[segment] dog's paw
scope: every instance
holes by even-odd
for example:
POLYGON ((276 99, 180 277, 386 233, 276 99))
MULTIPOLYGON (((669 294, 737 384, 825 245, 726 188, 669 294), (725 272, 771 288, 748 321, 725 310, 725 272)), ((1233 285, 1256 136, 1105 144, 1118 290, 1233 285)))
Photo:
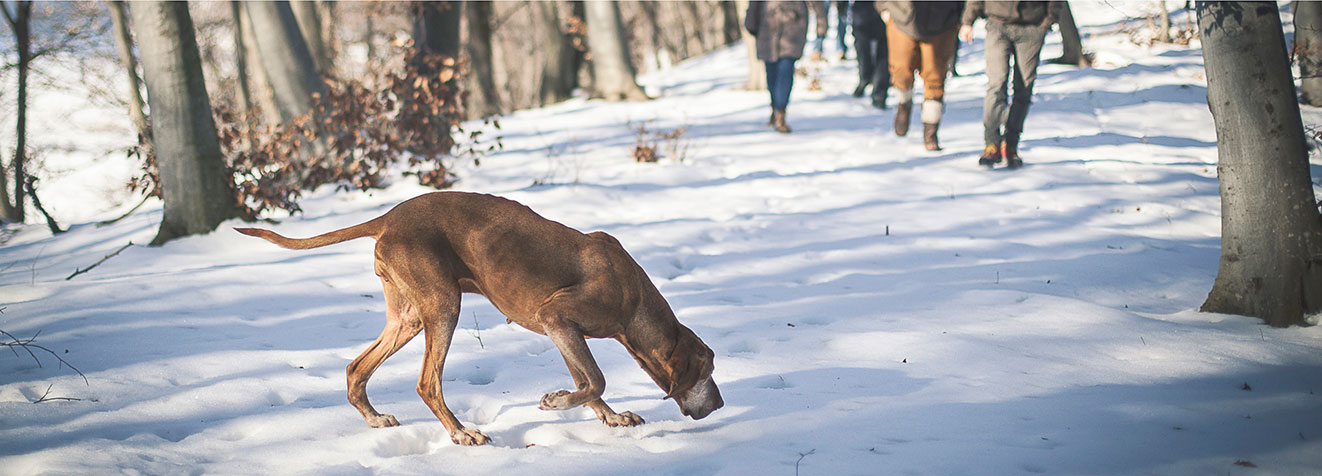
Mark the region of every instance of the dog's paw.
POLYGON ((372 417, 366 417, 367 421, 372 428, 380 428, 400 426, 400 424, 394 415, 385 414, 372 417))
POLYGON ((489 443, 491 439, 481 431, 473 428, 462 428, 450 434, 453 443, 466 446, 476 446, 489 443))
POLYGON ((567 390, 560 390, 556 392, 547 394, 542 397, 539 404, 539 409, 544 410, 567 410, 573 407, 568 404, 568 396, 572 393, 567 390))
POLYGON ((612 427, 630 427, 640 425, 645 423, 643 418, 629 411, 625 411, 623 412, 604 416, 602 419, 603 422, 612 427))

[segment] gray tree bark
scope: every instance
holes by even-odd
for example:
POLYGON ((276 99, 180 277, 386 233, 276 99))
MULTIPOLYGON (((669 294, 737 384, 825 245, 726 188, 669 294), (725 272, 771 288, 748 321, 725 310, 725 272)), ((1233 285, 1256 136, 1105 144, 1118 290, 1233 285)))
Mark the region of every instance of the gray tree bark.
POLYGON ((138 38, 151 112, 164 204, 163 220, 152 245, 159 245, 178 237, 212 232, 220 222, 237 215, 233 194, 220 150, 202 69, 202 65, 192 21, 185 2, 134 2, 130 10, 134 30, 138 38))
POLYGON ((468 94, 464 112, 472 119, 501 113, 501 100, 495 86, 495 78, 493 68, 492 35, 491 20, 494 6, 489 2, 472 2, 465 5, 464 12, 467 34, 465 47, 468 58, 468 73, 466 81, 468 94))
POLYGON ((624 100, 645 100, 649 98, 636 83, 636 71, 632 63, 628 45, 625 39, 619 5, 613 2, 585 1, 588 45, 591 53, 593 97, 611 101, 624 100))
POLYGON ((138 65, 137 60, 133 53, 133 42, 129 29, 126 2, 117 0, 109 3, 120 59, 125 69, 129 85, 128 98, 131 119, 143 141, 145 156, 150 156, 152 152, 152 145, 150 125, 144 111, 144 102, 141 95, 141 81, 137 72, 138 65))
POLYGON ((317 0, 295 0, 290 2, 291 9, 295 17, 300 32, 303 37, 318 73, 324 76, 329 75, 333 66, 330 53, 325 41, 321 19, 317 0))
POLYGON ((262 2, 244 2, 255 43, 266 77, 272 89, 281 123, 312 111, 314 94, 325 96, 325 87, 288 1, 262 2))
POLYGON ((539 106, 557 103, 571 97, 575 82, 577 72, 572 60, 574 52, 561 26, 562 22, 559 12, 559 7, 555 1, 533 1, 531 6, 536 23, 535 27, 539 39, 537 49, 542 53, 541 70, 537 97, 539 106))
POLYGON ((17 76, 16 133, 17 142, 11 164, 13 171, 14 187, 13 206, 6 201, 4 207, 0 207, 0 213, 4 213, 3 219, 19 222, 25 221, 26 198, 25 189, 27 174, 25 170, 27 158, 26 151, 26 125, 28 90, 28 79, 32 57, 31 42, 31 19, 32 1, 16 1, 15 11, 11 13, 7 5, 0 4, 0 8, 15 37, 18 55, 17 76))
POLYGON ((235 22, 237 31, 236 44, 243 43, 243 48, 235 52, 243 58, 236 58, 236 62, 242 63, 246 72, 241 77, 244 83, 248 86, 249 98, 249 106, 255 106, 259 108, 262 118, 268 126, 280 125, 283 121, 280 109, 275 100, 274 91, 267 79, 267 74, 264 68, 251 23, 243 6, 245 2, 234 0, 232 4, 237 8, 235 22))
POLYGON ((1311 1, 1294 1, 1294 40, 1293 53, 1300 70, 1301 82, 1301 99, 1304 103, 1315 106, 1322 106, 1322 3, 1311 1))
POLYGON ((1322 226, 1310 178, 1308 152, 1279 16, 1275 2, 1197 2, 1197 13, 1208 86, 1208 102, 1216 127, 1222 216, 1221 256, 1218 273, 1202 311, 1259 317, 1273 326, 1303 325, 1307 314, 1322 311, 1322 226))
POLYGON ((1169 13, 1165 0, 1159 0, 1156 2, 1159 10, 1157 13, 1158 19, 1156 26, 1157 31, 1155 32, 1154 41, 1167 43, 1171 42, 1170 30, 1172 25, 1169 13))
POLYGON ((737 0, 736 5, 739 17, 740 32, 743 40, 748 57, 748 77, 746 85, 746 89, 751 90, 763 90, 767 89, 766 80, 766 72, 765 65, 761 61, 757 59, 756 46, 756 37, 743 28, 749 5, 749 0, 737 0))

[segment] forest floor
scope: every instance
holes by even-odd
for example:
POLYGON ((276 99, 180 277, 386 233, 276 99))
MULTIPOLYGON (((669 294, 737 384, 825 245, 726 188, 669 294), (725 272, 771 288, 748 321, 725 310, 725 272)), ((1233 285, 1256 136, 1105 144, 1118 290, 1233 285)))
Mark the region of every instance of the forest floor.
MULTIPOLYGON (((459 189, 506 196, 574 229, 609 231, 634 255, 685 323, 716 351, 715 374, 727 406, 699 422, 685 418, 616 342, 590 343, 607 379, 606 401, 649 420, 635 428, 608 428, 585 409, 550 413, 536 408, 541 394, 570 386, 569 374, 550 340, 511 324, 481 297, 467 296, 444 376, 445 400, 463 422, 492 436, 490 446, 457 447, 414 391, 424 344, 414 341, 381 368, 367 390, 378 410, 396 415, 403 426, 372 430, 345 400, 344 367, 376 337, 385 318, 369 239, 308 251, 288 251, 231 231, 240 221, 159 247, 132 246, 86 273, 67 278, 125 245, 149 243, 162 216, 155 201, 118 223, 96 226, 136 203, 112 188, 137 169, 128 159, 75 152, 85 144, 123 142, 128 120, 93 106, 80 109, 100 132, 79 135, 51 126, 38 133, 73 145, 48 155, 47 204, 72 230, 54 237, 39 223, 6 227, 0 254, 0 330, 48 348, 84 374, 87 381, 43 351, 0 356, 0 469, 5 474, 210 474, 847 475, 882 474, 1303 475, 1322 469, 1322 328, 1266 328, 1257 319, 1197 312, 1218 270, 1220 219, 1215 144, 1199 45, 1135 45, 1129 4, 1071 2, 1097 64, 1091 69, 1042 64, 1018 171, 978 167, 984 81, 982 36, 960 50, 959 77, 949 80, 941 152, 925 152, 918 133, 901 138, 888 131, 893 116, 849 95, 855 84, 854 61, 805 62, 790 105, 788 136, 769 130, 766 92, 742 91, 747 59, 740 44, 641 78, 654 101, 615 104, 580 99, 502 117, 502 151, 457 166, 459 189), (659 163, 634 162, 639 125, 679 137, 658 139, 659 163)), ((304 213, 267 225, 288 236, 306 236, 365 221, 426 189, 400 176, 389 188, 363 193, 318 189, 303 201, 304 213)), ((1060 55, 1059 35, 1052 33, 1043 58, 1060 55)), ((1304 110, 1311 128, 1322 121, 1317 109, 1304 110)), ((1322 160, 1313 156, 1312 176, 1322 178, 1322 160)))

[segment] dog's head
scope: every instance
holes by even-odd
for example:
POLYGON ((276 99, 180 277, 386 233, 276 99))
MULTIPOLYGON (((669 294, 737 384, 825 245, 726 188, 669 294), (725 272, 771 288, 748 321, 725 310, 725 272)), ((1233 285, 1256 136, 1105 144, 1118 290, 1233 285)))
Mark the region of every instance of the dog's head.
POLYGON ((681 325, 675 347, 667 361, 667 365, 670 375, 667 397, 675 400, 684 415, 696 420, 702 419, 723 406, 724 402, 712 377, 714 369, 714 352, 689 329, 681 325))

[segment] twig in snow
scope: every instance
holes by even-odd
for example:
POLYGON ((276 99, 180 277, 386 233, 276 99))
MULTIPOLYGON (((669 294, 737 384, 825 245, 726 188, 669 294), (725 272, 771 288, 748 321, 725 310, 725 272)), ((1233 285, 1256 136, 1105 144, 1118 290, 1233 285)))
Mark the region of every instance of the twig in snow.
POLYGON ((0 334, 2 334, 11 340, 8 342, 0 342, 0 346, 8 347, 18 358, 22 356, 17 352, 20 348, 29 354, 37 363, 39 367, 43 367, 39 359, 32 349, 36 349, 44 351, 56 358, 61 365, 66 366, 75 371, 84 380, 85 384, 91 386, 87 378, 82 372, 65 360, 58 354, 52 350, 43 346, 34 343, 35 339, 40 334, 40 330, 30 338, 25 340, 19 339, 13 335, 1 329, 0 334))
POLYGON ((802 460, 807 456, 811 455, 815 453, 815 448, 805 453, 799 453, 799 457, 795 464, 795 476, 799 476, 799 467, 802 460))
POLYGON ((70 397, 48 397, 54 384, 50 384, 45 392, 41 397, 31 403, 35 404, 50 401, 64 400, 65 401, 81 401, 82 399, 70 397))
POLYGON ((77 275, 88 272, 88 271, 109 259, 117 255, 129 247, 130 247, 134 244, 130 241, 129 243, 121 247, 112 253, 105 256, 85 269, 77 268, 74 273, 66 277, 66 280, 70 280, 77 275))
POLYGON ((480 347, 485 350, 484 344, 480 335, 480 328, 475 311, 472 314, 474 321, 474 329, 472 333, 479 343, 480 347))

